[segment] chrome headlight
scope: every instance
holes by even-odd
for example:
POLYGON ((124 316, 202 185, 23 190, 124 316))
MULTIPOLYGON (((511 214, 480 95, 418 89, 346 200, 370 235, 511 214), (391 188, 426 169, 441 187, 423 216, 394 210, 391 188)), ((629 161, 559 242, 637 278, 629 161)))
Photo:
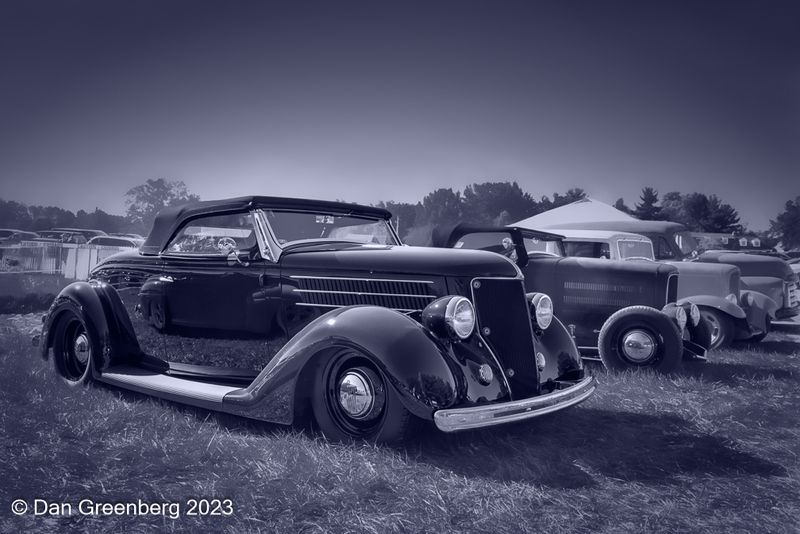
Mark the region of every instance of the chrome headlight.
POLYGON ((535 318, 537 325, 543 330, 549 327, 553 318, 553 304, 551 298, 547 295, 543 293, 533 293, 528 294, 529 306, 530 304, 532 314, 535 318))
POLYGON ((725 299, 726 300, 733 304, 738 304, 738 298, 736 294, 732 293, 726 296, 725 299))
POLYGON ((699 323, 701 318, 699 309, 697 305, 692 303, 690 307, 689 317, 691 321, 692 326, 697 326, 699 323))
POLYGON ((685 311, 682 307, 676 307, 675 314, 675 319, 681 331, 685 329, 687 322, 687 315, 685 311))
POLYGON ((475 326, 475 311, 471 302, 467 299, 463 297, 455 297, 448 302, 445 311, 445 320, 451 331, 461 339, 467 339, 472 333, 475 326))
POLYGON ((468 338, 474 330, 476 321, 474 307, 468 299, 458 296, 446 296, 433 301, 423 310, 421 319, 424 326, 437 336, 441 338, 447 338, 459 340, 468 338))

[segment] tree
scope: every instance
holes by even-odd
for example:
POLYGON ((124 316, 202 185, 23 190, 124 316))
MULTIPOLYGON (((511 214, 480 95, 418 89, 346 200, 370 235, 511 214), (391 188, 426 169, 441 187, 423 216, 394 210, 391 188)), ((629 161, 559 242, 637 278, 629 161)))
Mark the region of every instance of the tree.
POLYGON ((166 207, 181 204, 199 202, 199 195, 191 194, 183 181, 168 181, 163 178, 149 179, 145 183, 132 188, 127 193, 125 202, 127 207, 126 214, 129 221, 140 229, 143 234, 149 232, 158 211, 166 207))
POLYGON ((775 237, 781 240, 782 247, 787 250, 800 247, 800 195, 793 200, 786 201, 783 212, 778 214, 774 220, 770 220, 770 233, 775 237))
POLYGON ((32 229, 33 224, 33 219, 29 213, 27 208, 24 204, 14 201, 6 201, 0 198, 0 227, 7 228, 12 228, 24 230, 32 229))
POLYGON ((708 199, 708 216, 703 222, 703 229, 705 232, 726 233, 735 233, 742 232, 744 229, 740 223, 740 219, 736 210, 730 205, 721 201, 717 196, 712 194, 708 199))
POLYGON ((480 184, 476 183, 466 187, 463 194, 463 217, 471 223, 482 224, 489 224, 496 220, 502 213, 506 212, 504 219, 514 221, 526 218, 536 213, 537 203, 530 194, 522 190, 517 182, 485 182, 480 184))
POLYGON ((441 188, 432 192, 425 196, 422 202, 423 214, 421 219, 418 214, 416 219, 418 223, 426 223, 435 225, 450 224, 458 223, 462 218, 462 198, 460 192, 454 191, 450 188, 441 188))
POLYGON ((635 205, 633 215, 642 220, 660 220, 661 216, 661 210, 657 205, 659 200, 657 191, 653 188, 648 186, 643 188, 640 198, 641 202, 635 205))
POLYGON ((419 203, 415 204, 400 202, 386 201, 388 202, 381 201, 377 203, 377 207, 386 209, 392 213, 392 220, 401 238, 402 238, 415 226, 417 215, 419 203))
POLYGON ((613 206, 614 208, 627 214, 631 214, 633 213, 631 209, 625 204, 624 199, 621 197, 616 200, 616 201, 613 206))
POLYGON ((682 194, 678 192, 669 192, 662 196, 661 205, 661 216, 663 220, 683 223, 685 224, 687 219, 684 208, 684 200, 682 194))

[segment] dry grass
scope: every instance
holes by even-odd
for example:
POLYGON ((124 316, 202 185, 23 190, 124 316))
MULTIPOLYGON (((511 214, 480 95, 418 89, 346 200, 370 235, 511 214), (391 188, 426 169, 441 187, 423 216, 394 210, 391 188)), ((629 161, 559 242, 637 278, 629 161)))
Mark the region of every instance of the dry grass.
POLYGON ((502 532, 538 531, 557 532, 797 532, 800 527, 800 389, 800 345, 775 338, 758 346, 714 354, 712 363, 693 366, 673 378, 647 373, 608 374, 596 367, 603 389, 580 407, 532 421, 498 429, 447 435, 432 430, 405 448, 336 445, 294 430, 203 411, 101 387, 73 390, 60 383, 23 335, 0 332, 0 412, 3 459, 0 465, 0 531, 120 531, 173 530, 321 532, 426 532, 437 531, 502 532), (191 497, 231 498, 236 510, 231 518, 96 517, 14 517, 8 510, 13 498, 76 502, 85 497, 105 501, 185 501, 191 497))

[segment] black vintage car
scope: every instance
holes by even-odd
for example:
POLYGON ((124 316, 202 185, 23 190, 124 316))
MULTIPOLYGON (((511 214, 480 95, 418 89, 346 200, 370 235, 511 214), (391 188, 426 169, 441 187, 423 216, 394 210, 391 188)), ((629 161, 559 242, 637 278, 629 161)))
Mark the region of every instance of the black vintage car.
POLYGON ((526 290, 546 293, 551 297, 556 315, 569 326, 584 357, 591 358, 598 354, 606 367, 613 369, 648 367, 664 372, 672 371, 684 360, 703 360, 712 340, 709 324, 701 319, 698 307, 689 301, 676 306, 678 275, 676 267, 648 262, 632 262, 590 258, 566 257, 562 235, 514 227, 477 227, 461 224, 434 229, 433 246, 461 249, 477 249, 501 254, 515 261, 525 275, 526 290))
POLYGON ((559 410, 583 401, 595 391, 595 379, 585 375, 578 352, 568 331, 554 315, 547 295, 525 292, 522 275, 514 263, 493 253, 402 246, 389 222, 390 213, 382 209, 342 203, 266 197, 244 197, 169 208, 160 213, 149 236, 140 249, 114 255, 95 267, 90 281, 73 283, 62 291, 49 310, 42 337, 43 357, 52 357, 57 372, 71 385, 92 379, 167 399, 286 425, 309 415, 329 438, 392 441, 405 437, 420 420, 429 420, 446 432, 516 421, 559 410))

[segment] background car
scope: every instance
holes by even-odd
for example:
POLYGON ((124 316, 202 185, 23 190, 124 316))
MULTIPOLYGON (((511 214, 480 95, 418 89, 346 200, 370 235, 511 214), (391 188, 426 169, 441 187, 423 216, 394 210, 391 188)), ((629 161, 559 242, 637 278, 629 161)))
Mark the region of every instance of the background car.
POLYGON ((131 248, 137 248, 144 242, 143 238, 142 240, 132 238, 111 236, 96 236, 89 240, 87 244, 92 245, 107 246, 131 248))
MULTIPOLYGON (((631 219, 614 221, 564 222, 548 225, 547 228, 624 231, 643 235, 652 241, 656 260, 671 262, 684 273, 693 272, 700 285, 697 289, 689 287, 680 291, 682 295, 707 293, 703 288, 718 289, 713 285, 718 276, 710 265, 735 266, 739 271, 739 281, 729 284, 731 304, 745 312, 744 317, 732 306, 710 302, 702 311, 714 328, 714 347, 723 346, 734 340, 749 339, 756 341, 762 339, 770 330, 772 321, 786 319, 800 314, 800 291, 798 277, 784 260, 779 258, 724 251, 704 251, 694 236, 681 224, 665 221, 646 221, 631 219), (733 285, 742 286, 737 300, 733 285)), ((725 278, 725 274, 719 274, 719 278, 725 278)))
POLYGON ((486 228, 461 225, 436 228, 433 234, 434 245, 447 248, 484 250, 499 253, 515 261, 524 274, 526 290, 544 292, 552 298, 556 315, 569 326, 583 355, 590 358, 598 354, 607 368, 651 367, 668 373, 678 367, 684 358, 697 359, 704 356, 710 342, 710 327, 700 319, 699 310, 688 303, 676 307, 678 276, 675 267, 648 262, 611 261, 602 259, 566 257, 562 235, 513 227, 486 228))
POLYGON ((66 232, 71 234, 78 233, 83 235, 87 241, 95 237, 108 235, 104 231, 96 229, 74 228, 54 228, 51 230, 55 231, 66 232))
POLYGON ((13 229, 0 229, 0 245, 7 245, 18 244, 23 241, 36 239, 39 235, 35 232, 13 229))
POLYGON ((60 293, 47 315, 42 336, 43 357, 52 357, 57 371, 68 384, 78 385, 92 380, 198 406, 284 424, 311 417, 327 437, 395 441, 411 434, 421 421, 432 421, 442 432, 476 428, 530 418, 580 403, 594 393, 595 379, 585 375, 577 348, 568 331, 553 314, 549 296, 526 292, 516 265, 493 253, 402 246, 389 221, 391 214, 383 209, 342 203, 266 197, 244 197, 168 208, 160 212, 145 243, 138 249, 112 255, 95 268, 90 281, 73 283, 60 293))

